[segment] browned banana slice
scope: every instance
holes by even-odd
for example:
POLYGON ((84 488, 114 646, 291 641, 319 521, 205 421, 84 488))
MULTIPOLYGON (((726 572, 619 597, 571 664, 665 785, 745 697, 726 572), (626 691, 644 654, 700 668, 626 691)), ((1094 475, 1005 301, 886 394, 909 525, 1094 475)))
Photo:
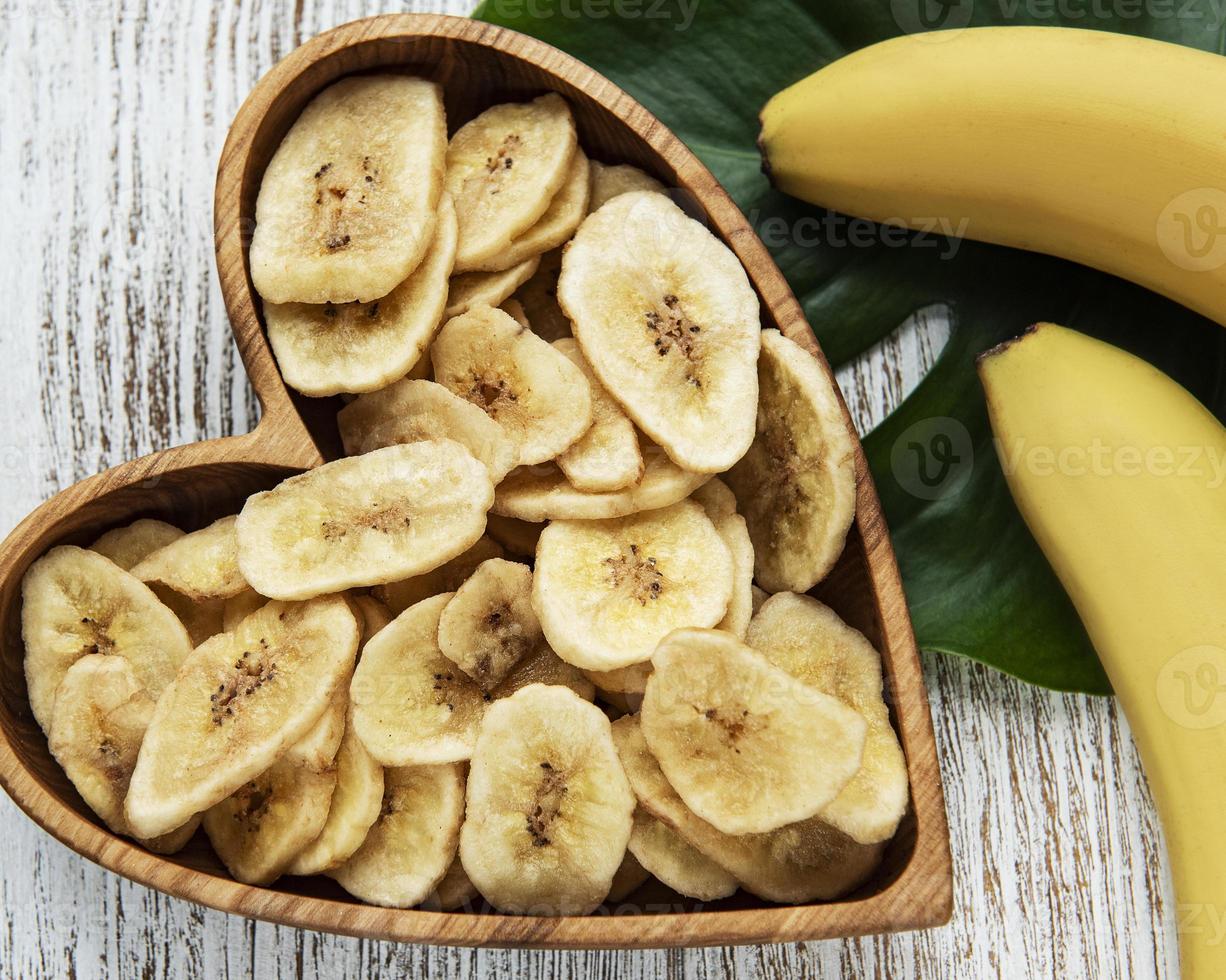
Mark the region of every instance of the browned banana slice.
POLYGON ((464 815, 464 778, 460 764, 392 768, 385 771, 381 811, 359 849, 343 864, 329 873, 348 893, 370 904, 409 909, 426 901, 438 889, 456 855, 457 842, 464 815))
POLYGON ((548 461, 571 446, 593 424, 592 391, 582 371, 564 356, 501 310, 478 306, 463 315, 447 321, 431 349, 435 380, 460 397, 472 402, 503 428, 516 450, 516 465, 529 465, 548 461))
POLYGON ((542 641, 534 650, 523 658, 509 675, 492 693, 492 700, 504 698, 531 684, 540 684, 567 687, 583 699, 590 702, 595 699, 595 687, 580 670, 562 660, 542 641))
POLYGON ((839 898, 865 881, 880 862, 884 845, 861 845, 815 817, 768 833, 737 836, 725 835, 689 810, 670 784, 644 740, 637 716, 626 716, 613 723, 613 733, 622 763, 641 806, 705 855, 729 871, 747 891, 773 902, 798 903, 839 898))
POLYGON ((268 336, 285 382, 306 395, 324 396, 345 392, 373 392, 404 376, 422 357, 440 323, 447 300, 457 235, 454 208, 445 195, 439 208, 432 244, 415 270, 386 296, 360 303, 291 304, 263 304, 268 336))
POLYGON ((344 597, 329 596, 302 603, 271 602, 241 621, 234 631, 218 635, 196 649, 159 700, 144 741, 124 806, 130 825, 143 836, 159 835, 180 826, 185 820, 223 800, 267 768, 310 731, 331 703, 337 688, 352 669, 359 639, 358 623, 344 597))
POLYGON ((674 631, 656 649, 641 712, 643 734, 662 769, 688 808, 726 834, 763 833, 816 815, 846 787, 860 767, 867 727, 863 718, 849 706, 800 682, 724 631, 687 629, 674 631))
POLYGON ((726 897, 737 891, 738 883, 730 873, 690 844, 666 824, 658 820, 639 807, 635 812, 634 823, 628 847, 644 868, 670 888, 682 895, 706 902, 726 897))
POLYGON ((236 517, 228 515, 202 529, 180 537, 148 556, 132 568, 132 574, 144 582, 158 582, 196 602, 233 597, 249 588, 238 566, 235 527, 236 517))
POLYGON ((593 161, 590 165, 590 192, 588 206, 589 212, 594 212, 610 200, 624 193, 643 191, 665 192, 664 185, 638 168, 627 164, 611 165, 593 161))
POLYGON ((628 849, 623 857, 622 862, 614 876, 613 881, 606 899, 607 903, 618 903, 624 900, 646 882, 651 876, 628 849))
POLYGON ((776 665, 809 686, 837 698, 855 708, 869 723, 861 768, 839 795, 821 811, 822 819, 861 843, 871 844, 892 838, 908 804, 908 780, 905 759, 882 695, 882 669, 880 656, 865 636, 842 621, 834 611, 811 597, 781 592, 766 601, 750 625, 746 642, 776 665))
POLYGON ((499 271, 560 246, 571 238, 588 211, 589 185, 589 164, 586 156, 580 149, 576 148, 564 183, 552 199, 546 212, 532 227, 512 242, 509 247, 474 265, 472 269, 482 271, 499 271))
POLYGON ((535 557, 536 546, 544 526, 542 523, 532 523, 491 513, 487 518, 487 534, 505 548, 508 553, 517 557, 531 559, 535 557))
POLYGON ((387 447, 357 457, 339 460, 286 480, 272 490, 250 496, 238 518, 239 563, 247 580, 261 594, 280 599, 301 599, 354 587, 390 582, 430 571, 469 548, 481 535, 494 492, 488 471, 465 447, 450 439, 387 447))
POLYGON ((467 581, 463 583, 443 609, 438 626, 438 643, 440 651, 485 691, 491 691, 500 684, 522 659, 542 643, 541 627, 532 606, 532 570, 526 565, 492 558, 481 564, 467 581))
POLYGON ((516 448, 503 429, 478 406, 460 397, 445 387, 432 381, 404 379, 384 389, 361 396, 338 413, 338 422, 343 444, 348 455, 358 455, 388 446, 446 438, 459 442, 486 466, 495 485, 500 482, 515 464, 516 448))
POLYGON ((474 269, 506 250, 542 218, 566 180, 577 143, 574 121, 565 100, 553 92, 529 102, 496 105, 461 127, 450 140, 446 156, 446 188, 456 202, 460 233, 457 268, 474 269))
POLYGON ((539 265, 526 281, 515 291, 514 296, 522 305, 528 322, 533 332, 550 342, 573 335, 570 321, 557 302, 557 284, 562 258, 562 249, 554 249, 540 257, 539 265))
POLYGON ((561 658, 583 669, 609 671, 650 659, 658 644, 669 632, 686 626, 712 627, 724 617, 731 597, 733 569, 728 549, 699 505, 685 500, 668 508, 607 521, 553 521, 540 537, 533 581, 533 602, 548 642, 561 658))
POLYGON ((49 731, 56 691, 69 667, 83 656, 94 654, 123 656, 131 665, 140 683, 156 701, 191 651, 191 641, 181 622, 142 582, 100 554, 71 546, 55 547, 31 566, 22 581, 22 636, 25 647, 24 666, 31 710, 44 732, 49 731))
POLYGON ((758 367, 761 395, 757 419, 757 434, 746 456, 726 475, 746 520, 755 551, 756 579, 767 592, 806 592, 825 576, 841 554, 855 511, 855 445, 836 391, 808 352, 776 330, 762 333, 763 350, 758 367))
POLYGON ((370 75, 345 78, 329 86, 308 104, 282 141, 264 173, 256 205, 256 226, 250 250, 253 285, 267 303, 337 303, 375 300, 388 294, 417 267, 430 241, 443 184, 446 147, 446 124, 440 88, 430 81, 399 75, 370 75))
MULTIPOLYGON (((117 834, 132 835, 122 808, 143 737, 156 705, 125 658, 118 656, 88 655, 75 662, 67 671, 57 691, 48 740, 50 751, 90 808, 117 834)), ((170 854, 180 850, 194 833, 200 818, 192 816, 185 825, 162 836, 141 842, 155 853, 170 854)))
POLYGON ((470 757, 486 702, 482 689, 440 652, 438 645, 439 617, 453 594, 449 593, 428 598, 404 611, 367 644, 350 686, 354 728, 372 756, 385 766, 430 765, 464 760, 470 757))
POLYGON ((447 319, 464 314, 473 308, 485 305, 497 307, 504 303, 514 292, 536 272, 540 257, 533 257, 505 270, 494 272, 472 272, 453 275, 449 283, 448 297, 444 315, 447 319))
POLYGON ((574 334, 595 374, 632 419, 683 468, 712 473, 724 471, 744 455, 753 440, 758 391, 756 364, 761 334, 758 299, 737 257, 701 224, 692 219, 663 194, 633 191, 616 197, 586 219, 564 253, 558 288, 559 303, 574 325, 574 334))
POLYGON ((461 832, 460 855, 465 870, 482 896, 503 912, 545 915, 585 914, 595 909, 607 896, 626 849, 635 801, 611 739, 609 722, 601 711, 565 688, 533 684, 489 706, 473 756, 468 784, 467 815, 461 832))
POLYGON ((553 346, 574 363, 583 373, 592 391, 593 423, 578 441, 558 457, 558 465, 568 480, 576 489, 586 492, 609 492, 623 489, 637 483, 643 475, 644 465, 634 425, 595 377, 573 338, 555 340, 553 346))
POLYGON ((708 474, 689 472, 681 469, 657 446, 640 443, 640 451, 645 463, 643 475, 637 483, 620 490, 598 493, 585 492, 574 487, 557 467, 552 465, 528 467, 512 471, 496 489, 494 513, 536 523, 552 520, 598 520, 622 517, 669 506, 683 499, 710 478, 708 474))
POLYGON ((147 556, 183 536, 185 532, 170 524, 156 519, 139 519, 131 524, 110 530, 98 538, 89 548, 103 555, 125 570, 130 570, 147 556))
POLYGON ((481 536, 473 546, 463 553, 429 572, 407 579, 378 586, 371 593, 387 607, 393 615, 398 615, 406 609, 427 598, 446 592, 455 592, 481 563, 492 558, 504 558, 508 555, 497 542, 486 536, 481 536))

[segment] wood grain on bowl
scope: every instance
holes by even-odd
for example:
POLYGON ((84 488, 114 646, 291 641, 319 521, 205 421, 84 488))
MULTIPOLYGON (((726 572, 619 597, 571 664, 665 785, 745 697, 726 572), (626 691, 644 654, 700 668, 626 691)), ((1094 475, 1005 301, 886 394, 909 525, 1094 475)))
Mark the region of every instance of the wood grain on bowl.
POLYGON ((306 399, 285 387, 266 341, 246 259, 260 178, 278 143, 307 101, 332 80, 358 71, 389 70, 423 74, 444 83, 452 126, 495 102, 558 91, 571 102, 583 145, 594 158, 638 165, 677 190, 682 203, 736 251, 762 301, 764 327, 777 327, 812 353, 831 376, 791 290, 744 218, 702 164, 650 114, 615 86, 573 59, 538 41, 473 21, 440 16, 392 15, 355 22, 319 36, 288 56, 258 84, 234 122, 219 165, 215 219, 218 270, 237 345, 265 413, 255 433, 156 453, 81 482, 48 501, 14 530, 0 551, 0 782, 24 811, 67 846, 125 877, 222 910, 301 927, 361 936, 464 945, 567 947, 683 946, 813 939, 924 927, 948 921, 952 900, 948 836, 926 692, 894 556, 865 460, 859 453, 857 515, 843 559, 816 592, 882 650, 888 699, 907 758, 913 804, 877 875, 857 893, 837 902, 790 907, 765 904, 744 894, 700 907, 659 887, 648 887, 618 906, 581 919, 394 910, 360 905, 327 879, 286 878, 265 889, 239 884, 228 877, 201 836, 173 858, 161 858, 106 830, 89 811, 52 759, 27 705, 20 638, 20 581, 30 563, 55 543, 86 543, 104 530, 140 516, 159 516, 191 530, 237 508, 248 494, 339 454, 334 399, 306 399))

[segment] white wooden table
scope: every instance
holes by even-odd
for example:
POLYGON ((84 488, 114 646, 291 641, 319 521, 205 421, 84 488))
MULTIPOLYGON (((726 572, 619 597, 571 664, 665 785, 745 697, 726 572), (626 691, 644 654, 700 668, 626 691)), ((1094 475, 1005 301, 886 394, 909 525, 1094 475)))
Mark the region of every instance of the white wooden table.
MULTIPOLYGON (((419 9, 466 13, 467 0, 401 3, 370 0, 0 0, 0 302, 9 312, 0 319, 0 530, 6 531, 43 498, 102 467, 173 444, 248 430, 258 410, 230 340, 212 265, 211 198, 215 164, 229 119, 258 77, 296 44, 322 29, 371 13, 419 9)), ((171 899, 97 868, 54 842, 0 796, 0 976, 20 978, 216 977, 525 976, 920 978, 1175 977, 1174 911, 1159 829, 1126 725, 1111 701, 1047 694, 959 660, 928 654, 926 664, 947 795, 956 867, 956 912, 951 926, 926 933, 840 942, 666 952, 487 952, 358 941, 251 922, 171 899)), ((942 339, 941 318, 902 331, 840 378, 863 428, 878 420, 918 378, 942 339)))

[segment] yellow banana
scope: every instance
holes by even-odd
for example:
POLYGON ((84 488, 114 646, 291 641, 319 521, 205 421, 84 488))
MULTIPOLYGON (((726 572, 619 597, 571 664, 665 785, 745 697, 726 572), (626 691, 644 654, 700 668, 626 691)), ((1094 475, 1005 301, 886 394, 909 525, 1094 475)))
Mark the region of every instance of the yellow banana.
POLYGON ((1058 255, 1137 282, 1226 324, 1226 97, 1226 58, 1164 42, 1088 30, 1013 26, 908 35, 868 47, 831 64, 774 96, 761 112, 763 157, 774 184, 786 193, 842 212, 921 229, 955 230, 964 237, 1058 255))
POLYGON ((1189 393, 1152 366, 1116 348, 1062 327, 1043 323, 1023 337, 985 354, 979 367, 1002 465, 1020 511, 1078 610, 1130 723, 1162 821, 1174 878, 1184 980, 1220 980, 1226 976, 1226 429, 1189 393))

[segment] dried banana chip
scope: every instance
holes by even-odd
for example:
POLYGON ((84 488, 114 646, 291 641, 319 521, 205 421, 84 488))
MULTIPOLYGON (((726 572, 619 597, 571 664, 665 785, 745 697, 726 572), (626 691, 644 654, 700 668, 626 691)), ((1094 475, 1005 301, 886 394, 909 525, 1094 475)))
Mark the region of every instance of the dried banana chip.
POLYGON ((462 316, 447 321, 431 349, 435 380, 458 396, 476 405, 501 426, 516 449, 516 465, 529 465, 548 461, 571 446, 593 424, 592 391, 582 371, 564 356, 501 310, 478 306, 462 316))
POLYGON ((627 164, 611 165, 591 160, 590 169, 590 188, 588 211, 593 213, 610 200, 624 193, 639 191, 666 192, 664 185, 638 168, 627 164))
POLYGON ((130 663, 140 683, 156 701, 192 650, 188 633, 175 615, 139 580, 98 553, 71 546, 55 547, 30 567, 22 581, 22 636, 25 647, 24 667, 31 711, 45 733, 49 731, 56 691, 70 666, 85 655, 98 654, 122 656, 130 663))
POLYGON ((515 291, 514 296, 521 304, 531 329, 548 342, 572 336, 571 323, 559 305, 557 299, 557 283, 562 261, 562 249, 555 249, 542 255, 536 269, 515 291))
POLYGON ((584 492, 607 492, 620 490, 638 483, 644 473, 644 465, 634 425, 595 377, 573 338, 563 338, 553 342, 554 348, 562 353, 582 371, 592 390, 593 424, 573 445, 558 457, 557 463, 571 485, 584 492))
POLYGON ((131 569, 132 575, 146 582, 157 582, 196 602, 229 598, 244 592, 248 586, 238 566, 235 528, 236 518, 228 515, 202 529, 180 537, 149 555, 131 569))
POLYGON ((395 445, 446 438, 461 443, 488 468, 491 481, 497 485, 515 464, 516 449, 504 429, 476 405, 460 397, 447 388, 431 381, 404 379, 386 388, 361 396, 338 412, 338 424, 346 453, 352 456, 395 445))
POLYGON ((574 333, 595 374, 632 419, 683 468, 703 472, 724 472, 744 454, 753 440, 758 393, 757 361, 761 336, 758 299, 737 257, 705 228, 660 193, 634 192, 620 195, 585 220, 564 253, 558 288, 559 303, 574 325, 574 333))
POLYGON ((148 586, 154 594, 179 620, 187 631, 193 648, 215 635, 223 631, 225 627, 225 605, 232 600, 214 599, 197 602, 158 582, 148 582, 148 586))
POLYGON ((535 556, 536 547, 540 534, 544 527, 544 523, 532 523, 491 513, 487 518, 487 534, 514 556, 531 559, 535 556))
POLYGON ((723 480, 718 477, 712 477, 692 494, 693 499, 702 506, 711 520, 715 522, 722 518, 728 517, 737 514, 737 503, 735 495, 723 480))
POLYGON ((512 298, 506 300, 499 305, 499 309, 506 313, 514 319, 522 326, 531 329, 530 324, 523 306, 518 300, 512 298))
POLYGON ((567 687, 583 699, 590 702, 595 699, 595 687, 580 670, 562 660, 542 641, 535 649, 521 660, 507 677, 492 693, 492 701, 508 697, 531 684, 540 684, 567 687))
POLYGON ((642 736, 638 716, 626 716, 613 723, 613 735, 627 776, 642 807, 717 864, 728 870, 745 890, 771 902, 798 903, 838 898, 862 884, 879 864, 885 845, 861 845, 815 818, 781 828, 771 833, 736 836, 725 835, 689 810, 668 781, 642 736))
POLYGON ((222 630, 229 631, 233 629, 246 617, 260 608, 270 600, 248 587, 241 593, 225 600, 222 609, 222 630))
POLYGON ((752 588, 752 609, 753 615, 756 615, 766 600, 770 598, 770 594, 755 584, 752 588))
POLYGON ((642 704, 641 721, 644 736, 669 781, 691 810, 726 834, 763 833, 814 816, 838 796, 859 770, 868 726, 858 713, 836 698, 806 686, 722 630, 685 630, 676 631, 662 641, 652 657, 653 669, 642 704))
POLYGON ((523 284, 535 273, 539 264, 539 257, 533 257, 505 270, 496 272, 472 272, 453 275, 450 280, 447 303, 443 318, 449 319, 463 314, 476 307, 486 305, 498 308, 523 284))
POLYGON ((606 671, 584 670, 584 674, 601 692, 641 696, 645 693, 647 680, 653 671, 650 660, 633 664, 627 667, 606 671))
POLYGON ((532 606, 532 570, 526 565, 492 558, 481 564, 469 579, 460 586, 442 611, 438 626, 438 645, 441 652, 485 691, 490 691, 499 685, 523 658, 541 644, 542 638, 541 628, 532 606))
POLYGON ((369 753, 384 766, 431 765, 465 760, 470 756, 487 700, 480 687, 440 652, 438 645, 439 617, 453 594, 448 593, 428 598, 404 611, 366 645, 349 689, 354 727, 369 753))
POLYGON ((458 855, 452 862, 446 873, 435 889, 434 893, 421 903, 422 908, 439 911, 451 911, 462 908, 468 911, 474 911, 474 907, 480 895, 464 870, 458 855))
POLYGON ((288 479, 271 490, 250 496, 238 518, 239 563, 246 578, 259 593, 280 599, 301 599, 354 587, 390 582, 430 571, 469 548, 481 535, 494 492, 488 471, 463 445, 449 439, 389 447, 327 464, 288 479))
POLYGON ((645 463, 643 475, 637 483, 623 489, 601 493, 589 493, 576 489, 554 465, 527 467, 512 471, 497 488, 493 509, 496 514, 535 523, 553 520, 598 520, 623 517, 670 506, 685 498, 710 478, 708 474, 690 472, 680 469, 659 447, 640 443, 640 451, 645 463))
POLYGON ((666 824, 658 820, 639 807, 635 812, 633 826, 628 846, 629 850, 646 870, 679 894, 705 902, 727 897, 737 891, 738 883, 730 873, 690 844, 666 824))
POLYGON ((350 894, 366 902, 387 907, 410 908, 427 901, 438 889, 454 859, 464 810, 464 779, 460 765, 435 765, 386 769, 384 776, 384 789, 379 815, 356 854, 329 874, 350 894))
POLYGON ((620 903, 645 883, 651 876, 628 849, 614 877, 606 899, 608 903, 620 903))
POLYGON ((446 154, 446 188, 455 200, 460 232, 457 268, 472 269, 505 251, 543 217, 568 177, 577 142, 574 120, 564 98, 550 92, 530 102, 497 104, 461 127, 450 140, 446 154))
MULTIPOLYGON (((141 744, 156 704, 124 657, 92 654, 81 658, 68 669, 57 690, 48 739, 50 751, 87 804, 114 833, 128 835, 132 833, 123 813, 123 804, 141 744)), ((180 850, 195 832, 200 820, 194 816, 183 826, 152 840, 141 842, 155 853, 170 854, 180 850)))
POLYGON ((668 508, 607 521, 553 521, 543 532, 539 542, 533 584, 533 601, 547 640, 561 658, 583 669, 608 671, 651 659, 658 643, 670 632, 683 627, 712 627, 726 615, 732 590, 733 566, 728 550, 700 506, 685 500, 668 508))
POLYGON ((737 514, 735 495, 719 477, 714 477, 692 494, 692 499, 701 504, 728 548, 733 560, 734 583, 732 596, 727 614, 717 626, 743 640, 753 611, 753 593, 754 551, 745 520, 737 514))
POLYGON ((361 647, 391 622, 394 617, 392 613, 384 603, 368 595, 353 596, 353 602, 356 607, 362 621, 361 638, 361 647))
MULTIPOLYGON (((498 271, 540 255, 563 244, 570 239, 588 211, 589 187, 589 165, 586 155, 577 147, 573 154, 565 182, 554 196, 543 216, 523 234, 510 243, 509 247, 495 253, 489 258, 472 266, 473 271, 498 271)), ((470 271, 466 268, 457 271, 470 271)))
POLYGON ((455 214, 449 197, 441 200, 431 247, 410 275, 385 296, 364 302, 312 304, 303 303, 263 304, 268 336, 285 383, 309 396, 325 396, 345 392, 372 392, 401 378, 420 361, 440 323, 447 300, 457 238, 455 214))
POLYGON ((507 554, 497 542, 486 536, 481 536, 473 546, 463 553, 429 572, 407 579, 374 587, 371 594, 385 605, 393 615, 398 615, 406 609, 427 598, 446 592, 454 592, 466 581, 481 563, 492 558, 506 558, 507 554))
POLYGON ((905 759, 882 695, 882 668, 880 656, 863 634, 844 623, 835 612, 810 596, 780 593, 766 601, 750 625, 746 642, 776 665, 809 686, 837 698, 855 708, 869 723, 861 767, 849 784, 820 814, 824 820, 864 845, 892 838, 908 804, 908 779, 905 759))
POLYGON ((183 536, 184 532, 171 524, 155 519, 139 519, 131 524, 111 530, 101 535, 89 548, 103 555, 125 570, 129 570, 149 555, 183 536))
POLYGON ((612 741, 608 721, 600 710, 562 687, 531 685, 489 707, 474 751, 468 783, 467 814, 460 836, 460 856, 465 870, 482 896, 503 912, 545 915, 581 915, 592 911, 605 899, 622 860, 630 833, 634 799, 612 741))
POLYGON ((336 758, 336 785, 332 794, 325 822, 317 837, 296 854, 285 869, 285 873, 295 875, 320 874, 340 866, 357 851, 380 814, 384 791, 384 771, 382 766, 369 755, 350 723, 346 728, 336 758))
POLYGON ((311 730, 329 706, 338 687, 352 670, 359 638, 357 621, 344 597, 329 596, 301 603, 271 602, 239 623, 234 631, 220 634, 197 648, 162 695, 146 733, 125 804, 125 814, 131 826, 144 837, 162 834, 181 825, 185 820, 223 800, 265 770, 311 730))
POLYGON ((398 75, 372 75, 345 78, 329 86, 308 104, 281 143, 263 175, 256 206, 256 226, 249 254, 254 285, 266 303, 334 303, 375 300, 388 294, 417 267, 431 239, 444 178, 446 143, 446 122, 440 88, 430 81, 398 75))
POLYGON ((331 766, 339 750, 345 729, 348 705, 347 677, 344 677, 334 692, 328 706, 306 735, 289 747, 282 757, 282 761, 288 761, 321 771, 331 766))
POLYGON ((756 579, 768 592, 806 592, 825 576, 840 556, 855 512, 856 483, 854 442, 836 392, 810 353, 778 332, 770 329, 762 333, 763 350, 758 367, 761 393, 755 440, 743 459, 726 475, 746 520, 755 551, 756 579))

